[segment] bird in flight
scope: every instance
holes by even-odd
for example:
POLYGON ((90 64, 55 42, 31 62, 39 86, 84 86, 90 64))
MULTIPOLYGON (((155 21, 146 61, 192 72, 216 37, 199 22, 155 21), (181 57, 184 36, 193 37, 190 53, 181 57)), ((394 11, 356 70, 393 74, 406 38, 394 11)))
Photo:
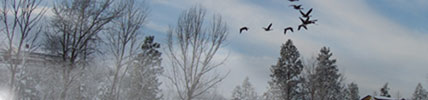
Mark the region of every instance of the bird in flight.
POLYGON ((292 27, 288 27, 284 29, 284 35, 286 35, 286 33, 288 30, 292 32, 294 32, 292 27))
POLYGON ((300 0, 287 0, 291 2, 299 1, 300 0))
POLYGON ((244 30, 247 31, 248 31, 248 27, 243 27, 241 28, 240 29, 240 35, 244 30))
POLYGON ((300 30, 302 27, 306 29, 307 31, 307 26, 306 25, 312 24, 316 24, 314 23, 318 20, 310 20, 309 16, 308 19, 307 17, 305 21, 303 18, 299 17, 300 21, 301 19, 302 24, 298 26, 298 30, 300 30))
POLYGON ((303 10, 302 6, 301 8, 302 5, 289 5, 291 6, 295 9, 298 10, 303 10))
POLYGON ((300 17, 298 18, 301 20, 302 24, 307 24, 305 25, 310 24, 316 24, 314 23, 318 20, 308 20, 311 18, 306 18, 306 20, 304 20, 300 17))
POLYGON ((312 13, 312 8, 306 13, 302 12, 302 10, 300 10, 301 15, 306 18, 312 17, 310 15, 311 11, 312 13))
POLYGON ((307 29, 306 25, 308 24, 302 24, 298 26, 298 30, 299 30, 303 27, 306 31, 307 29))
POLYGON ((271 22, 267 28, 263 27, 263 29, 266 31, 270 31, 274 29, 271 29, 272 24, 271 22))

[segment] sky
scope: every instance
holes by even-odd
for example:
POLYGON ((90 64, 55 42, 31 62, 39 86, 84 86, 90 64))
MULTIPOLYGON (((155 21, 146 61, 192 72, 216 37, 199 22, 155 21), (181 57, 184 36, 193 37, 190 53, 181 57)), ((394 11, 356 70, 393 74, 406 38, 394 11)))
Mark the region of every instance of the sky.
MULTIPOLYGON (((399 93, 401 97, 410 98, 417 84, 421 83, 426 89, 428 85, 428 0, 301 0, 297 2, 291 3, 286 0, 146 0, 145 2, 150 11, 146 25, 142 31, 149 35, 156 35, 156 41, 162 44, 166 43, 168 27, 175 27, 179 16, 183 11, 199 4, 207 10, 207 21, 215 14, 221 15, 228 25, 229 36, 225 46, 220 51, 215 59, 220 61, 227 57, 225 64, 219 67, 216 72, 223 74, 229 73, 226 79, 217 86, 217 91, 227 98, 231 98, 231 93, 235 86, 240 85, 247 76, 259 95, 265 92, 268 87, 267 82, 271 80, 270 75, 270 67, 276 63, 279 56, 280 45, 291 39, 299 51, 303 60, 315 58, 323 46, 329 47, 335 58, 340 71, 345 77, 345 83, 353 82, 358 84, 360 91, 360 96, 365 96, 379 90, 385 83, 389 83, 390 93, 393 97, 399 93), (300 24, 298 11, 291 9, 290 4, 302 4, 305 11, 310 8, 314 9, 312 13, 313 18, 318 19, 317 24, 308 26, 308 30, 298 31, 284 35, 282 29, 289 26, 296 27, 300 24), (265 32, 261 27, 266 27, 269 23, 273 23, 273 31, 265 32), (249 31, 239 34, 239 28, 245 26, 249 27, 249 31)), ((49 9, 53 0, 46 0, 46 9, 49 9)), ((168 59, 164 58, 163 66, 168 70, 168 59)), ((137 5, 142 5, 143 0, 138 0, 137 5)), ((46 11, 47 16, 52 15, 51 11, 46 11)), ((168 86, 163 86, 166 92, 168 86)))
MULTIPOLYGON (((227 58, 226 63, 215 71, 224 74, 229 73, 226 79, 216 87, 218 92, 229 98, 234 87, 241 84, 245 77, 249 77, 259 95, 267 91, 271 65, 276 64, 279 54, 280 47, 286 40, 291 39, 300 52, 303 60, 314 59, 322 46, 329 47, 335 58, 340 71, 346 78, 345 83, 353 82, 358 84, 361 97, 379 90, 388 81, 391 95, 396 96, 398 92, 402 97, 410 98, 418 82, 428 88, 428 23, 428 0, 301 0, 297 2, 291 3, 286 0, 145 0, 146 5, 150 10, 147 23, 142 31, 149 35, 155 35, 158 42, 165 44, 168 27, 175 27, 179 16, 183 11, 197 5, 203 6, 207 11, 207 22, 215 14, 221 15, 228 25, 229 31, 229 36, 225 46, 221 50, 215 59, 219 61, 227 58), (319 20, 316 25, 308 25, 309 30, 297 31, 284 35, 282 29, 290 26, 295 27, 300 24, 298 12, 288 6, 292 4, 302 4, 305 11, 313 7, 312 17, 319 20), (262 27, 266 27, 269 23, 273 23, 273 31, 269 32, 263 31, 262 27), (249 27, 249 31, 239 34, 239 28, 245 26, 249 27)), ((164 57, 163 67, 168 68, 168 61, 164 57)), ((47 0, 46 9, 50 7, 53 0, 47 0)), ((143 0, 138 0, 137 5, 143 5, 143 0)), ((48 11, 47 15, 53 14, 48 11)))
POLYGON ((298 2, 291 3, 284 0, 147 0, 150 10, 150 14, 145 28, 145 32, 150 35, 155 35, 158 42, 166 43, 166 33, 169 27, 174 27, 181 12, 195 5, 200 5, 207 9, 207 20, 212 19, 211 15, 220 14, 228 25, 229 31, 229 35, 227 43, 218 54, 216 59, 220 60, 227 57, 227 62, 222 66, 215 70, 220 73, 224 73, 230 72, 225 80, 219 85, 217 90, 226 97, 229 98, 234 87, 241 84, 245 77, 249 77, 259 95, 267 90, 270 72, 270 66, 276 63, 279 56, 280 47, 286 40, 291 39, 300 52, 303 60, 315 58, 322 46, 329 47, 333 54, 333 58, 337 59, 337 63, 339 70, 346 78, 345 83, 353 82, 358 84, 361 96, 367 95, 379 90, 384 84, 388 82, 391 89, 390 94, 394 97, 399 93, 401 97, 410 98, 419 81, 423 86, 428 87, 428 23, 428 1, 424 0, 301 0, 298 2), (317 25, 308 25, 308 30, 298 31, 284 35, 282 29, 289 26, 296 27, 300 22, 298 19, 299 13, 288 6, 292 4, 302 4, 305 11, 313 7, 312 17, 318 20, 317 25), (270 23, 273 23, 273 31, 269 32, 265 32, 261 29, 270 23), (249 31, 239 34, 239 28, 243 26, 249 27, 249 31))

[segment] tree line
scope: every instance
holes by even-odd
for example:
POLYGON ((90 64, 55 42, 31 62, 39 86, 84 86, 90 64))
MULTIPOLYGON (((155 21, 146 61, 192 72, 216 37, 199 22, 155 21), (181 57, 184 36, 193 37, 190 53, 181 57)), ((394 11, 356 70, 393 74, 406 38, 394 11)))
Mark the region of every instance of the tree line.
POLYGON ((92 99, 115 100, 123 99, 140 100, 158 100, 162 99, 159 77, 162 73, 160 44, 154 41, 154 36, 145 36, 141 30, 147 21, 148 11, 147 5, 136 5, 137 1, 133 0, 63 0, 57 1, 50 7, 43 7, 44 2, 40 0, 2 0, 1 5, 1 32, 2 44, 1 53, 2 71, 7 70, 2 76, 1 87, 9 89, 5 92, 7 97, 1 97, 6 99, 17 100, 83 100, 92 99), (107 60, 109 64, 97 63, 103 60, 107 60), (52 12, 52 15, 46 16, 46 12, 52 12))
POLYGON ((345 85, 344 81, 344 76, 340 73, 338 68, 336 64, 336 59, 332 58, 333 54, 331 53, 329 48, 325 47, 321 48, 320 52, 315 60, 308 60, 305 62, 301 60, 300 54, 297 48, 293 43, 290 38, 286 43, 281 46, 280 55, 276 64, 271 66, 271 75, 272 80, 268 82, 269 84, 269 88, 262 96, 258 97, 257 94, 250 92, 246 92, 250 89, 241 89, 241 88, 250 86, 247 78, 242 85, 235 88, 233 92, 233 96, 234 100, 360 100, 359 92, 357 84, 353 83, 345 85), (245 94, 247 95, 240 95, 245 94))
POLYGON ((206 11, 199 5, 184 11, 181 15, 175 28, 171 27, 168 32, 168 41, 165 45, 166 51, 160 50, 162 45, 156 42, 154 36, 144 35, 143 28, 146 23, 149 12, 147 3, 134 0, 58 0, 50 7, 42 7, 42 0, 2 0, 0 13, 1 27, 1 72, 1 79, 0 86, 7 89, 6 99, 57 100, 84 100, 91 99, 114 100, 160 100, 165 99, 160 88, 161 84, 160 77, 165 76, 176 92, 174 99, 189 100, 199 99, 224 79, 226 75, 214 73, 215 68, 223 64, 223 62, 213 62, 214 56, 223 45, 227 35, 227 26, 220 15, 214 15, 210 24, 204 23, 206 11), (161 65, 163 52, 170 59, 168 70, 161 65), (53 12, 47 17, 46 12, 53 12), (170 72, 167 76, 164 72, 170 72))
MULTIPOLYGON (((345 76, 339 72, 338 66, 336 64, 336 59, 332 58, 333 54, 328 47, 322 47, 316 58, 303 61, 297 48, 293 43, 291 39, 281 46, 280 55, 276 64, 270 67, 271 73, 270 77, 273 78, 269 82, 269 89, 261 95, 258 95, 250 82, 248 76, 241 85, 236 86, 232 93, 232 100, 359 100, 363 98, 360 94, 358 85, 353 82, 346 84, 344 81, 345 76)), ((420 82, 409 100, 424 100, 428 99, 428 93, 422 86, 420 82)), ((379 94, 375 91, 371 96, 393 97, 392 96, 389 91, 388 82, 379 89, 379 94)), ((398 92, 394 97, 398 99, 403 99, 398 92)))

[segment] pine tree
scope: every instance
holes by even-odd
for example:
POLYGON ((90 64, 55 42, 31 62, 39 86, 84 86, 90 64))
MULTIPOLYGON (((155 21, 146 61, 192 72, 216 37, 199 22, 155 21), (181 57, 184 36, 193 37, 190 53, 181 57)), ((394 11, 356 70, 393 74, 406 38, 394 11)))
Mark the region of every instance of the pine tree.
POLYGON ((269 87, 267 91, 263 94, 263 100, 283 100, 279 97, 281 97, 281 91, 275 83, 271 82, 269 82, 269 87))
POLYGON ((244 93, 242 93, 242 89, 241 86, 236 86, 233 91, 232 94, 232 100, 243 100, 243 97, 244 93))
POLYGON ((380 94, 381 92, 380 96, 391 97, 391 95, 387 92, 391 89, 389 88, 388 87, 388 83, 386 83, 380 90, 380 94))
POLYGON ((320 100, 338 100, 343 97, 341 94, 342 88, 341 84, 342 80, 342 76, 338 71, 337 65, 335 65, 336 61, 336 59, 331 59, 332 53, 331 54, 329 48, 325 47, 323 47, 320 51, 320 53, 317 58, 317 65, 315 69, 315 72, 314 77, 317 83, 315 84, 317 89, 315 89, 316 96, 314 97, 319 99, 320 100))
POLYGON ((427 100, 428 99, 428 95, 426 90, 422 87, 421 83, 418 83, 417 87, 416 88, 414 93, 413 94, 412 100, 427 100))
POLYGON ((358 100, 360 99, 358 85, 352 82, 353 83, 348 84, 348 86, 345 91, 346 95, 346 100, 358 100))
POLYGON ((271 73, 272 81, 272 82, 276 84, 280 89, 282 91, 281 98, 284 100, 289 100, 296 99, 298 96, 298 86, 301 82, 299 76, 303 69, 303 67, 302 63, 300 59, 300 55, 297 49, 293 44, 291 40, 289 39, 286 43, 282 45, 280 53, 280 57, 278 60, 277 64, 272 66, 271 68, 272 74, 271 73))
POLYGON ((249 83, 249 78, 247 77, 243 82, 241 86, 237 86, 234 90, 232 94, 232 98, 234 98, 231 100, 257 100, 258 98, 257 93, 256 93, 254 88, 250 82, 249 83))
POLYGON ((154 42, 154 36, 147 36, 142 46, 142 53, 141 53, 135 58, 134 63, 132 66, 130 78, 131 80, 130 85, 130 89, 127 94, 128 94, 128 98, 126 99, 135 100, 161 100, 163 96, 159 95, 161 91, 159 87, 161 83, 158 77, 163 71, 163 67, 159 66, 161 65, 161 54, 158 49, 160 48, 160 44, 154 42))

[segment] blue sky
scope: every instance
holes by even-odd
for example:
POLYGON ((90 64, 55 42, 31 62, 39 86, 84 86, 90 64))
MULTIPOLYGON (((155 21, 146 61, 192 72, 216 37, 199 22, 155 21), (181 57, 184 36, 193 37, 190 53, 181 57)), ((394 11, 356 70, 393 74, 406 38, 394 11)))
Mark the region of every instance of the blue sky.
POLYGON ((218 72, 231 72, 227 78, 218 86, 218 90, 229 98, 232 90, 235 86, 241 84, 245 77, 249 77, 251 82, 255 85, 257 91, 260 95, 266 90, 270 72, 269 69, 271 65, 275 64, 279 55, 280 46, 288 39, 292 39, 302 55, 306 59, 316 56, 320 48, 324 46, 330 47, 334 57, 338 60, 337 64, 341 72, 345 75, 347 83, 354 82, 358 84, 360 88, 360 94, 363 96, 378 91, 387 81, 390 85, 391 93, 394 97, 399 90, 402 97, 410 97, 419 81, 424 87, 428 87, 428 23, 428 1, 424 0, 311 0, 301 0, 297 3, 290 3, 285 0, 149 0, 149 4, 151 11, 145 32, 157 36, 157 41, 166 42, 166 32, 169 26, 175 26, 179 15, 182 11, 196 5, 203 5, 208 11, 206 20, 214 13, 221 14, 229 26, 229 38, 228 43, 219 54, 218 59, 228 57, 227 63, 218 69, 218 72), (314 8, 313 16, 319 20, 317 25, 308 26, 309 30, 290 33, 284 36, 282 33, 282 28, 290 26, 294 26, 299 25, 298 12, 287 6, 291 4, 303 4, 304 9, 314 8), (261 28, 272 22, 274 31, 270 32, 264 32, 261 28), (240 35, 237 30, 243 26, 248 26, 250 30, 240 35))
MULTIPOLYGON (((391 93, 394 97, 398 90, 403 97, 410 97, 419 81, 426 87, 428 86, 428 23, 428 1, 424 0, 312 0, 302 0, 296 4, 303 4, 304 8, 314 8, 313 16, 319 20, 318 24, 309 26, 309 30, 290 33, 284 36, 281 28, 291 26, 299 25, 298 13, 289 7, 290 3, 285 0, 148 0, 150 11, 149 21, 146 26, 144 31, 148 34, 157 36, 157 41, 165 43, 166 39, 166 32, 169 26, 175 27, 179 15, 182 11, 196 5, 203 5, 208 11, 206 20, 210 18, 213 13, 221 14, 229 26, 229 39, 227 44, 218 55, 218 59, 228 57, 227 63, 216 71, 221 72, 231 72, 227 78, 218 86, 218 90, 229 98, 232 90, 235 86, 241 84, 245 77, 249 77, 251 82, 255 85, 257 91, 260 95, 266 90, 270 72, 269 67, 274 64, 279 56, 280 46, 288 39, 292 39, 305 59, 309 59, 317 54, 320 48, 324 46, 329 46, 334 56, 338 61, 339 70, 346 76, 346 82, 356 82, 359 86, 361 95, 371 94, 379 89, 386 82, 390 83, 391 93), (270 32, 263 32, 261 28, 272 22, 274 31, 270 32), (238 33, 238 29, 243 26, 248 26, 251 30, 240 35, 238 33)), ((164 67, 169 67, 165 63, 164 67)))
POLYGON ((390 19, 404 25, 405 26, 415 30, 426 31, 424 32, 428 31, 428 24, 425 24, 425 22, 428 22, 428 2, 421 0, 405 0, 407 1, 399 0, 367 0, 369 5, 375 10, 381 14, 388 17, 390 19))

